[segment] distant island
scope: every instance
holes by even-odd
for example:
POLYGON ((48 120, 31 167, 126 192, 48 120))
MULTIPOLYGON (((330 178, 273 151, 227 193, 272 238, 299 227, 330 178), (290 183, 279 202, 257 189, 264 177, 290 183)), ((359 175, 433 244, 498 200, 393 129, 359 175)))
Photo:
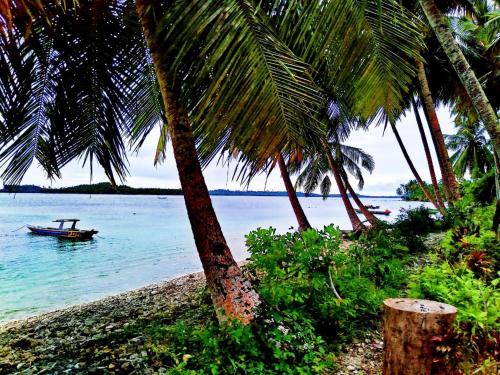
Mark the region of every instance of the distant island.
MULTIPOLYGON (((0 191, 0 193, 12 193, 16 194, 21 193, 64 194, 106 194, 129 195, 183 195, 182 190, 173 188, 135 188, 124 185, 113 187, 108 181, 94 184, 86 184, 68 187, 54 188, 41 187, 36 185, 22 185, 18 186, 6 185, 0 191)), ((215 196, 287 196, 286 191, 246 191, 222 189, 210 190, 210 195, 215 196)), ((363 198, 402 198, 399 196, 384 196, 380 195, 376 196, 359 194, 358 196, 363 198)), ((322 197, 322 195, 313 193, 307 194, 301 192, 297 192, 298 197, 322 197)), ((340 194, 332 194, 328 197, 340 197, 340 194)))

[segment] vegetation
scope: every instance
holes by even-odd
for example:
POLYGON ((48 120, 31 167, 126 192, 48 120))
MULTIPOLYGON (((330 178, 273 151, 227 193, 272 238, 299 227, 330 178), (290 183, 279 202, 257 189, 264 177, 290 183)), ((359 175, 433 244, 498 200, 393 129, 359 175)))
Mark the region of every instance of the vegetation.
POLYGON ((208 0, 163 1, 159 0, 65 1, 0 1, 0 6, 0 161, 5 184, 18 186, 33 163, 38 163, 50 178, 61 178, 61 168, 77 158, 92 169, 94 160, 103 168, 111 183, 94 185, 98 191, 132 191, 121 184, 127 176, 127 148, 138 150, 155 125, 161 127, 154 163, 164 161, 166 143, 171 139, 183 196, 214 309, 211 320, 150 327, 159 358, 175 373, 186 371, 248 373, 302 373, 326 371, 332 364, 331 353, 367 328, 376 328, 381 302, 385 297, 404 295, 432 298, 458 305, 460 312, 455 330, 439 340, 444 362, 457 362, 464 371, 482 363, 488 372, 498 359, 498 230, 500 223, 500 137, 498 88, 498 4, 482 0, 467 1, 327 0, 304 1, 208 0), (246 184, 259 173, 269 173, 278 165, 301 231, 278 236, 273 229, 259 229, 247 236, 251 260, 246 274, 236 265, 215 213, 201 169, 217 157, 238 164, 234 177, 246 184), (375 163, 369 154, 345 143, 354 129, 369 129, 381 123, 390 127, 415 179, 399 187, 398 194, 409 200, 428 200, 441 215, 437 220, 428 209, 402 212, 396 224, 387 227, 370 214, 349 183, 349 173, 363 186, 363 169, 371 173, 375 163), (340 233, 334 226, 314 231, 301 207, 289 175, 295 173, 308 194, 319 187, 325 197, 335 183, 357 238, 347 250, 341 246, 340 233), (432 183, 426 185, 400 137, 397 124, 409 109, 415 114, 432 183), (446 104, 456 115, 457 133, 444 137, 436 113, 437 104, 446 104), (422 236, 432 231, 447 231, 441 245, 426 256, 422 236), (427 141, 419 108, 423 112, 433 143, 427 141), (372 226, 368 227, 357 214, 350 196, 372 226), (187 350, 194 352, 192 357, 178 357, 187 350), (434 166, 431 145, 435 151, 438 168, 434 166))
MULTIPOLYGON (((451 245, 448 237, 457 227, 450 228, 445 237, 437 246, 426 245, 429 233, 444 231, 450 223, 432 219, 432 213, 424 207, 414 210, 403 211, 394 225, 389 225, 363 236, 348 246, 343 246, 340 231, 332 226, 319 230, 312 229, 278 235, 273 228, 255 230, 247 235, 247 245, 251 255, 245 269, 264 303, 258 319, 250 326, 218 324, 215 315, 209 306, 208 294, 204 293, 199 307, 181 313, 177 318, 140 323, 127 328, 129 336, 146 335, 153 355, 150 360, 173 374, 182 373, 211 374, 215 373, 242 374, 278 373, 295 374, 322 374, 336 369, 336 360, 342 348, 361 338, 369 331, 381 328, 381 302, 387 297, 407 296, 418 298, 429 298, 458 306, 459 312, 454 330, 443 337, 436 338, 435 360, 453 364, 457 370, 487 374, 497 368, 500 321, 497 316, 500 302, 498 263, 492 259, 499 244, 484 232, 490 242, 476 241, 492 249, 487 256, 458 256, 453 248, 463 242, 456 240, 451 245)), ((492 207, 482 207, 475 210, 474 223, 489 216, 492 207)), ((487 226, 492 222, 483 222, 480 227, 487 226)))
POLYGON ((182 190, 178 189, 146 188, 134 188, 124 185, 114 186, 110 183, 105 182, 93 184, 72 186, 73 187, 53 188, 49 188, 32 185, 25 185, 17 186, 5 185, 3 191, 11 193, 34 193, 79 194, 114 194, 137 195, 182 195, 182 190))

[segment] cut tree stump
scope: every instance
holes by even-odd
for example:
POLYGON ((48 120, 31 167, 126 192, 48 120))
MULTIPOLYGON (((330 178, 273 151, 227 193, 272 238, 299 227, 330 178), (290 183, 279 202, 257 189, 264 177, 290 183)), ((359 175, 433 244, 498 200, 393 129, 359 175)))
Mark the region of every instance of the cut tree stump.
POLYGON ((457 310, 454 306, 429 300, 424 300, 404 298, 385 299, 384 304, 384 352, 383 375, 430 375, 445 374, 439 370, 433 372, 433 346, 431 338, 437 335, 444 335, 451 327, 456 316, 457 310))

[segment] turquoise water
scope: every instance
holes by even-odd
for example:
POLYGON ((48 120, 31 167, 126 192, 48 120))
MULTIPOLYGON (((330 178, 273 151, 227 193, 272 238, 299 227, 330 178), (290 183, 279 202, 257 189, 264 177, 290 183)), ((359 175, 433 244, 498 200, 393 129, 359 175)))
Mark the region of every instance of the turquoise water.
MULTIPOLYGON (((161 200, 156 196, 136 196, 21 194, 16 195, 0 194, 0 322, 11 320, 98 298, 200 270, 201 266, 195 248, 182 197, 173 195, 161 200), (60 240, 56 238, 31 235, 26 228, 12 232, 25 224, 48 225, 54 218, 80 218, 79 228, 100 230, 98 236, 92 241, 78 242, 60 240)), ((215 196, 213 202, 227 240, 237 260, 246 258, 244 235, 254 228, 274 226, 281 232, 296 225, 292 210, 286 197, 235 197, 215 196)), ((334 222, 342 228, 350 228, 340 200, 335 198, 324 201, 320 198, 300 198, 312 225, 318 227, 334 222)), ((369 199, 365 203, 378 205, 396 212, 401 208, 417 205, 393 199, 369 199)))

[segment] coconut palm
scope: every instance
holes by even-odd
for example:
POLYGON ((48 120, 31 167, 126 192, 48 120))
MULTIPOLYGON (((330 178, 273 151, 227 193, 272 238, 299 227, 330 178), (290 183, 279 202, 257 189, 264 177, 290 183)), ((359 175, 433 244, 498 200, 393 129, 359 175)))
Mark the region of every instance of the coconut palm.
POLYGON ((466 117, 462 116, 458 116, 455 122, 458 128, 456 135, 445 135, 447 147, 454 152, 451 157, 455 172, 459 178, 464 178, 465 174, 468 172, 472 178, 478 178, 492 168, 494 164, 489 142, 486 138, 484 132, 484 127, 478 122, 470 123, 466 117))
POLYGON ((418 107, 414 97, 411 95, 410 99, 415 116, 422 142, 431 179, 431 183, 433 188, 435 200, 437 205, 437 209, 442 213, 440 214, 445 214, 445 206, 442 199, 436 175, 433 161, 429 146, 427 140, 422 121, 420 116, 418 107))
MULTIPOLYGON (((290 168, 291 172, 298 175, 296 182, 296 186, 303 188, 306 193, 311 193, 319 188, 325 200, 330 193, 332 185, 330 174, 334 176, 342 200, 349 200, 347 188, 353 199, 355 194, 350 185, 347 178, 346 170, 358 179, 358 185, 361 189, 364 184, 362 172, 362 168, 370 172, 374 169, 374 162, 372 157, 359 148, 340 144, 333 142, 328 143, 329 152, 327 153, 322 150, 314 153, 304 155, 304 159, 290 163, 290 168), (334 171, 332 168, 332 161, 333 159, 334 171)), ((362 228, 362 223, 359 219, 350 221, 355 230, 362 228)), ((372 215, 368 214, 367 218, 374 226, 378 222, 372 215)))
MULTIPOLYGON (((492 141, 494 155, 500 153, 500 126, 497 116, 478 79, 458 45, 453 35, 448 22, 442 11, 435 0, 420 0, 420 4, 430 25, 463 85, 468 94, 475 109, 479 117, 483 123, 492 141)), ((500 166, 496 161, 497 180, 500 166)), ((497 188, 497 199, 500 199, 500 192, 497 188)))
POLYGON ((435 148, 442 174, 443 183, 445 188, 445 193, 448 203, 451 204, 461 197, 460 196, 457 182, 453 171, 437 115, 434 103, 427 79, 424 64, 420 61, 417 62, 419 87, 422 100, 422 104, 432 138, 435 148))
MULTIPOLYGON (((262 2, 261 6, 267 12, 272 24, 279 35, 296 55, 301 57, 312 66, 317 73, 314 78, 318 85, 337 103, 342 103, 341 111, 353 113, 352 117, 375 117, 380 108, 387 108, 393 110, 398 107, 406 89, 406 83, 411 81, 415 69, 401 56, 410 55, 417 59, 421 41, 418 34, 417 21, 395 2, 389 1, 315 1, 290 0, 262 2)), ((274 156, 269 154, 267 143, 263 143, 264 147, 255 147, 254 141, 250 150, 245 150, 239 143, 242 137, 239 131, 209 133, 203 129, 204 120, 201 127, 196 129, 203 135, 200 144, 200 154, 209 160, 221 152, 229 157, 237 156, 239 168, 238 177, 248 181, 263 168, 269 165, 269 159, 274 160, 274 156)), ((324 147, 325 137, 320 138, 309 136, 297 144, 288 143, 282 150, 286 155, 287 151, 306 148, 313 152, 318 149, 327 152, 324 147)), ((360 223, 348 198, 342 179, 341 173, 335 173, 348 215, 353 219, 353 227, 359 227, 360 223)), ((325 113, 318 113, 318 123, 327 123, 325 113)), ((259 137, 259 133, 251 135, 247 129, 248 137, 259 137)), ((333 163, 332 170, 338 170, 333 163)))
MULTIPOLYGON (((213 209, 198 159, 188 111, 192 102, 200 102, 196 98, 204 95, 213 99, 218 95, 209 82, 222 82, 229 87, 246 87, 248 96, 243 98, 234 88, 216 102, 233 105, 239 97, 241 107, 249 106, 253 111, 241 111, 237 118, 225 118, 263 128, 269 142, 279 144, 281 136, 293 140, 303 124, 296 119, 304 119, 321 101, 321 95, 309 78, 308 67, 292 54, 270 30, 249 1, 234 1, 230 10, 216 1, 209 18, 213 23, 196 24, 196 15, 203 10, 202 3, 189 2, 192 17, 186 23, 179 23, 178 12, 186 9, 177 3, 167 7, 160 1, 114 2, 79 1, 79 5, 62 14, 50 7, 50 25, 32 12, 34 23, 27 38, 22 17, 13 21, 17 26, 2 34, 2 83, 3 99, 0 118, 3 138, 2 159, 8 163, 3 177, 10 182, 19 181, 36 158, 52 176, 58 176, 59 169, 74 157, 81 157, 91 163, 95 157, 112 180, 115 174, 124 179, 126 171, 123 137, 133 130, 140 142, 161 116, 157 87, 161 95, 189 217, 209 288, 217 311, 247 322, 253 318, 259 300, 249 281, 245 279, 230 253, 213 209), (218 55, 222 45, 229 49, 222 72, 204 74, 194 57, 201 53, 204 57, 218 55), (222 34, 210 34, 214 29, 231 29, 227 39, 209 39, 222 34), (237 56, 247 56, 252 53, 255 57, 236 67, 237 56), (186 38, 197 29, 198 38, 186 38), (227 80, 226 71, 231 71, 233 79, 227 80), (150 82, 153 70, 158 81, 150 82), (106 63, 107 56, 114 57, 113 63, 106 63), (237 34, 238 48, 232 48, 237 34), (152 61, 146 52, 145 38, 152 61), (178 43, 169 43, 173 37, 178 43)), ((163 130, 158 155, 167 135, 163 130)), ((210 111, 207 117, 218 115, 210 111)))
POLYGON ((312 228, 299 201, 294 187, 289 175, 287 166, 282 154, 280 153, 277 157, 277 163, 279 167, 280 173, 286 189, 290 202, 298 223, 298 227, 299 231, 303 231, 312 228))

